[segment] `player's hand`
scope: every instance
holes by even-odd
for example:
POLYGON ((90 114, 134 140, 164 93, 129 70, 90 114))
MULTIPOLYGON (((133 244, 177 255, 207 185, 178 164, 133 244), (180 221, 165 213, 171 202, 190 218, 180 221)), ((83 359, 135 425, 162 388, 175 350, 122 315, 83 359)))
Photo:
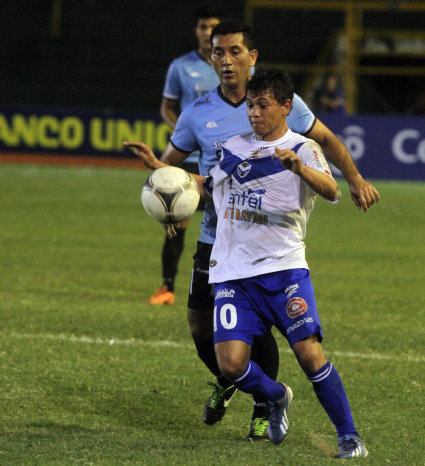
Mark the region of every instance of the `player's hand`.
POLYGON ((123 145, 129 148, 144 162, 147 167, 154 170, 163 166, 165 166, 165 164, 159 161, 155 155, 150 147, 146 144, 142 142, 133 142, 123 141, 123 145))
POLYGON ((172 224, 164 224, 164 229, 168 237, 168 238, 172 239, 173 237, 177 236, 177 231, 180 227, 180 223, 174 223, 172 224))
POLYGON ((360 174, 354 179, 348 182, 351 194, 351 198, 358 208, 359 209, 363 209, 364 212, 367 212, 370 207, 375 203, 380 202, 380 195, 376 188, 371 184, 362 178, 360 174))
POLYGON ((294 151, 287 149, 283 149, 275 148, 275 153, 271 157, 278 159, 282 166, 287 169, 298 175, 300 175, 302 168, 302 162, 300 158, 296 154, 294 151))

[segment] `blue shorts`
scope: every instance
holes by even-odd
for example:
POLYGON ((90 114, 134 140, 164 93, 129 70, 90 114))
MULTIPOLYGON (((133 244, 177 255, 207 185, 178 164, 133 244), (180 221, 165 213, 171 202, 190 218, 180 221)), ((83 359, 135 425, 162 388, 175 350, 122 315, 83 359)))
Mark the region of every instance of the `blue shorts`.
POLYGON ((321 342, 322 332, 315 301, 314 292, 308 269, 291 269, 255 277, 219 283, 214 285, 214 342, 234 340, 240 340, 252 345, 254 337, 263 335, 274 325, 288 341, 291 346, 298 341, 302 340, 313 334, 317 334, 321 342))

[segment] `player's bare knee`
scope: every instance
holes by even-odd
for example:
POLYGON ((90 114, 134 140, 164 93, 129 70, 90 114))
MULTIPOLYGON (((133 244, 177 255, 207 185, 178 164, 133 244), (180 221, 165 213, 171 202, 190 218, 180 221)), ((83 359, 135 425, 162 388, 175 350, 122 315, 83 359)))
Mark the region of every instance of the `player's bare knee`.
POLYGON ((233 381, 241 377, 245 373, 246 369, 246 364, 243 362, 231 357, 221 358, 223 357, 218 356, 217 360, 220 371, 224 377, 231 381, 233 381))
POLYGON ((295 343, 292 348, 300 366, 307 375, 315 372, 319 370, 326 363, 326 359, 324 355, 322 347, 316 335, 314 335, 306 339, 295 343))

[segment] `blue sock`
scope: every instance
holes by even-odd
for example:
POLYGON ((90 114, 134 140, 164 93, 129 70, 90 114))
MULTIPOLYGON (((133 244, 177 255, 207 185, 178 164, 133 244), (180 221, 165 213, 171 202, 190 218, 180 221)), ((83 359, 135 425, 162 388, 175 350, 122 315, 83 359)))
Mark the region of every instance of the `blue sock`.
POLYGON ((264 396, 267 400, 276 401, 282 398, 285 394, 286 389, 283 385, 273 380, 265 374, 261 368, 256 363, 250 360, 246 372, 238 379, 234 381, 234 385, 240 390, 255 396, 264 396))
POLYGON ((307 377, 312 383, 316 394, 322 406, 335 426, 339 437, 346 435, 358 435, 357 431, 354 425, 348 400, 340 377, 337 371, 333 366, 329 360, 323 367, 316 372, 307 377))

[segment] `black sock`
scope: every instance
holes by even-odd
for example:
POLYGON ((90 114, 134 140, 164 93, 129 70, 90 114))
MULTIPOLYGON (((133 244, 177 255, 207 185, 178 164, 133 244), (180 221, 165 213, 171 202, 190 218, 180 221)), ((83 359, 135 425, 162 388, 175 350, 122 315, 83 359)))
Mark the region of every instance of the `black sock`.
POLYGON ((168 291, 174 292, 174 280, 177 273, 178 263, 182 252, 184 247, 184 241, 185 229, 178 229, 176 237, 170 238, 166 237, 163 247, 162 254, 162 268, 164 280, 164 284, 167 285, 168 291))
MULTIPOLYGON (((252 346, 251 355, 251 359, 258 364, 267 376, 276 381, 279 367, 279 356, 277 343, 270 330, 267 334, 262 337, 255 338, 252 346)), ((254 417, 267 417, 260 415, 256 415, 256 412, 260 413, 262 405, 268 401, 265 398, 260 396, 254 396, 254 417), (258 404, 258 409, 256 408, 256 404, 258 404)))
POLYGON ((256 418, 267 418, 268 416, 268 406, 266 402, 254 402, 254 408, 252 416, 252 421, 256 418))

